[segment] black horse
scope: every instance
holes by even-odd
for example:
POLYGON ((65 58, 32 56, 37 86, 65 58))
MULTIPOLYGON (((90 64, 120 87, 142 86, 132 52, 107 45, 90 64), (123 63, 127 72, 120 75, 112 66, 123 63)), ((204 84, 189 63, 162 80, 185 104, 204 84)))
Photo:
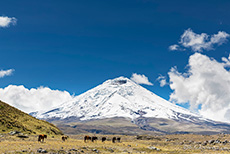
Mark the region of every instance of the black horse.
POLYGON ((106 137, 102 137, 102 142, 106 141, 106 137))
POLYGON ((62 136, 61 140, 62 138, 62 141, 66 141, 69 137, 70 136, 62 136))
POLYGON ((92 140, 93 143, 95 141, 98 140, 98 137, 94 136, 93 136, 91 140, 92 140))
POLYGON ((121 140, 121 138, 119 137, 113 137, 112 140, 113 143, 117 142, 115 141, 120 142, 121 140))
POLYGON ((112 139, 112 143, 115 143, 116 141, 116 137, 113 137, 112 139))

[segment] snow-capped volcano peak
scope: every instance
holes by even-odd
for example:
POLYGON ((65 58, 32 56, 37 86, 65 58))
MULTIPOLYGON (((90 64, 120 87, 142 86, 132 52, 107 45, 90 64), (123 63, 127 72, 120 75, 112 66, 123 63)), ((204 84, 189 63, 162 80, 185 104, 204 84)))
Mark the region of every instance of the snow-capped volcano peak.
POLYGON ((75 97, 74 101, 65 103, 59 106, 54 109, 47 112, 41 113, 37 113, 35 116, 42 119, 59 118, 63 119, 71 117, 76 117, 82 120, 99 119, 117 117, 127 117, 133 119, 137 118, 141 116, 146 117, 162 118, 171 119, 181 119, 190 120, 189 117, 198 117, 198 116, 183 108, 173 104, 167 101, 151 92, 129 79, 125 77, 119 77, 114 79, 105 81, 104 83, 80 95, 75 97))
POLYGON ((122 76, 114 79, 112 79, 108 80, 103 83, 104 86, 105 84, 108 85, 122 85, 133 84, 134 86, 135 83, 129 79, 125 77, 122 76))

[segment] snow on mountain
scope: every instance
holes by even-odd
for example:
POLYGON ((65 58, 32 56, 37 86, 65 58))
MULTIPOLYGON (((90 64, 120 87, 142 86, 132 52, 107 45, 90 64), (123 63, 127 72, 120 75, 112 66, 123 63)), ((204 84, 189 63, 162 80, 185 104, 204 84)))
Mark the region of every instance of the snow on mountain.
POLYGON ((30 114, 41 119, 47 119, 58 118, 63 119, 71 117, 77 117, 81 120, 99 119, 117 117, 125 117, 135 119, 141 116, 143 117, 166 118, 166 119, 183 120, 191 121, 195 118, 196 119, 204 119, 195 114, 191 113, 190 111, 169 102, 151 92, 127 78, 123 77, 119 77, 112 80, 108 80, 94 88, 80 95, 75 97, 73 101, 65 103, 58 107, 46 112, 38 112, 30 114))

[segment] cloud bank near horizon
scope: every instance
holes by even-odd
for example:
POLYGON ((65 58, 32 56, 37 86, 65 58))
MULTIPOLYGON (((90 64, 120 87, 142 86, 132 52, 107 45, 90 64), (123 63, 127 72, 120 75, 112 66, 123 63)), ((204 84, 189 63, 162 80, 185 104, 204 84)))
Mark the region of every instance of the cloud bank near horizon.
POLYGON ((179 104, 189 103, 192 110, 196 110, 202 115, 207 118, 220 121, 225 121, 230 122, 230 94, 229 96, 230 90, 230 70, 229 72, 230 64, 230 57, 227 58, 223 57, 221 62, 216 61, 216 60, 205 55, 198 53, 194 53, 196 54, 191 55, 189 59, 188 66, 188 70, 184 73, 179 73, 176 67, 171 68, 170 72, 168 73, 170 82, 170 88, 174 91, 170 96, 170 101, 179 104))
POLYGON ((14 17, 0 16, 0 27, 8 27, 12 24, 13 25, 15 25, 17 21, 18 20, 14 17))
POLYGON ((146 77, 146 76, 142 74, 141 76, 141 74, 133 73, 130 79, 138 84, 152 85, 150 86, 154 85, 149 81, 148 77, 146 77))
POLYGON ((221 45, 227 41, 230 36, 229 34, 223 31, 220 31, 216 34, 211 35, 211 36, 205 33, 197 34, 192 31, 192 29, 188 28, 190 29, 185 30, 185 32, 181 35, 180 39, 179 44, 176 44, 169 46, 169 50, 173 51, 177 50, 179 51, 183 50, 183 52, 186 48, 190 48, 195 52, 201 52, 204 50, 212 50, 214 49, 214 45, 221 45))
POLYGON ((69 92, 65 91, 53 90, 47 87, 32 88, 30 89, 26 88, 22 85, 18 86, 14 85, 10 85, 4 88, 0 88, 0 100, 9 104, 10 105, 15 107, 27 113, 33 112, 37 111, 48 110, 65 102, 72 101, 74 97, 74 96, 69 94, 69 92))

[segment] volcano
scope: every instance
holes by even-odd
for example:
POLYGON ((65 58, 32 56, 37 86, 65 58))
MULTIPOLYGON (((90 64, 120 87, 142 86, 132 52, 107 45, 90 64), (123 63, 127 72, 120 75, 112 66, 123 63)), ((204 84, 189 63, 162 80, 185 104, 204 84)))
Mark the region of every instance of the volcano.
POLYGON ((205 133, 209 132, 213 133, 224 132, 228 132, 230 125, 227 123, 218 122, 204 118, 186 109, 171 103, 153 93, 129 79, 125 77, 119 77, 114 79, 108 80, 94 88, 80 95, 75 97, 73 101, 64 103, 61 105, 56 107, 51 110, 43 112, 35 112, 30 114, 37 118, 53 122, 62 126, 74 128, 87 128, 82 124, 86 124, 92 126, 91 128, 95 127, 94 131, 101 133, 102 131, 98 131, 98 126, 101 130, 104 125, 111 127, 115 125, 124 126, 127 124, 131 127, 137 128, 143 131, 163 133, 187 133, 194 132, 205 133), (111 125, 107 124, 111 122, 111 125), (100 127, 97 125, 100 124, 100 127))

